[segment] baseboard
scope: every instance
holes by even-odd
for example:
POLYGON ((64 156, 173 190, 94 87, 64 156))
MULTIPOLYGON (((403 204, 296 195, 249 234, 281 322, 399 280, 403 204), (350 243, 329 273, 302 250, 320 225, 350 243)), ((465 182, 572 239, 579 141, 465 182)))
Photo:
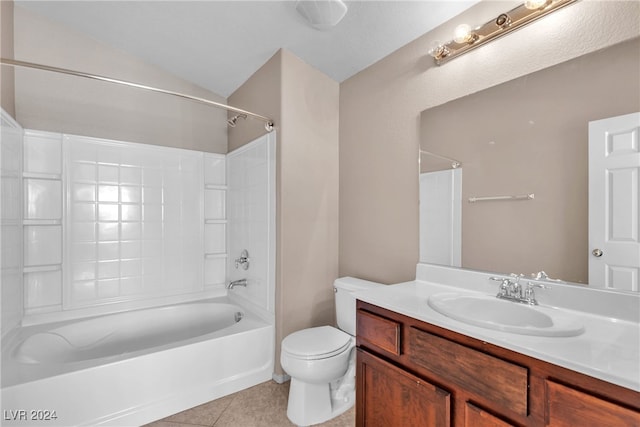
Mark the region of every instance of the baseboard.
POLYGON ((281 374, 273 373, 272 378, 276 383, 282 384, 285 382, 290 380, 290 376, 286 374, 281 374))

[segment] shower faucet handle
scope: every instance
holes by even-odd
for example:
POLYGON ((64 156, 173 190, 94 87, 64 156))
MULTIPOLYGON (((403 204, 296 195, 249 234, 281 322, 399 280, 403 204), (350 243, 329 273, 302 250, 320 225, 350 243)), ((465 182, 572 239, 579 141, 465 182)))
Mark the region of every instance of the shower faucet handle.
POLYGON ((250 264, 249 261, 250 261, 248 252, 245 248, 241 253, 240 258, 235 259, 235 268, 238 269, 241 265, 244 270, 248 270, 250 264))

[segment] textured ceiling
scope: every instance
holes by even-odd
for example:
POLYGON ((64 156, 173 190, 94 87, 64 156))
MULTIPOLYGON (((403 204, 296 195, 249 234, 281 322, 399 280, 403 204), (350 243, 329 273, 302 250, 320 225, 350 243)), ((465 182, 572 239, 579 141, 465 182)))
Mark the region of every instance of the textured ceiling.
POLYGON ((228 97, 280 48, 284 48, 337 81, 341 82, 473 5, 478 1, 347 1, 348 13, 334 29, 324 31, 311 28, 295 10, 296 1, 51 1, 32 1, 22 0, 15 3, 84 33, 95 39, 122 50, 223 96, 228 97))

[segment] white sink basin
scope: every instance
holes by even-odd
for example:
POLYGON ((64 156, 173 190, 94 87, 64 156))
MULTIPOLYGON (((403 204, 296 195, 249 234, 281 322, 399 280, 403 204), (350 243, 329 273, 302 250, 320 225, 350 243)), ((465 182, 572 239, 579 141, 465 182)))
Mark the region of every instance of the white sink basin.
POLYGON ((530 306, 514 302, 502 300, 492 296, 474 295, 467 295, 455 293, 441 293, 430 296, 428 300, 428 305, 438 312, 450 318, 476 326, 519 334, 528 335, 558 337, 567 337, 579 335, 584 332, 584 326, 580 320, 561 310, 537 306, 530 306))

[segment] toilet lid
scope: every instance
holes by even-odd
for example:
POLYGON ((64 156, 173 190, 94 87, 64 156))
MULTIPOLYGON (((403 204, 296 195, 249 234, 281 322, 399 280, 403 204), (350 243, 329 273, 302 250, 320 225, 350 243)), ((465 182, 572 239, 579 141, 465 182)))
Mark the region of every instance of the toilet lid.
POLYGON ((340 330, 330 326, 323 326, 321 327, 310 328, 295 332, 287 336, 282 342, 282 350, 287 353, 293 356, 306 359, 316 359, 330 357, 343 351, 350 346, 352 336, 340 330))

